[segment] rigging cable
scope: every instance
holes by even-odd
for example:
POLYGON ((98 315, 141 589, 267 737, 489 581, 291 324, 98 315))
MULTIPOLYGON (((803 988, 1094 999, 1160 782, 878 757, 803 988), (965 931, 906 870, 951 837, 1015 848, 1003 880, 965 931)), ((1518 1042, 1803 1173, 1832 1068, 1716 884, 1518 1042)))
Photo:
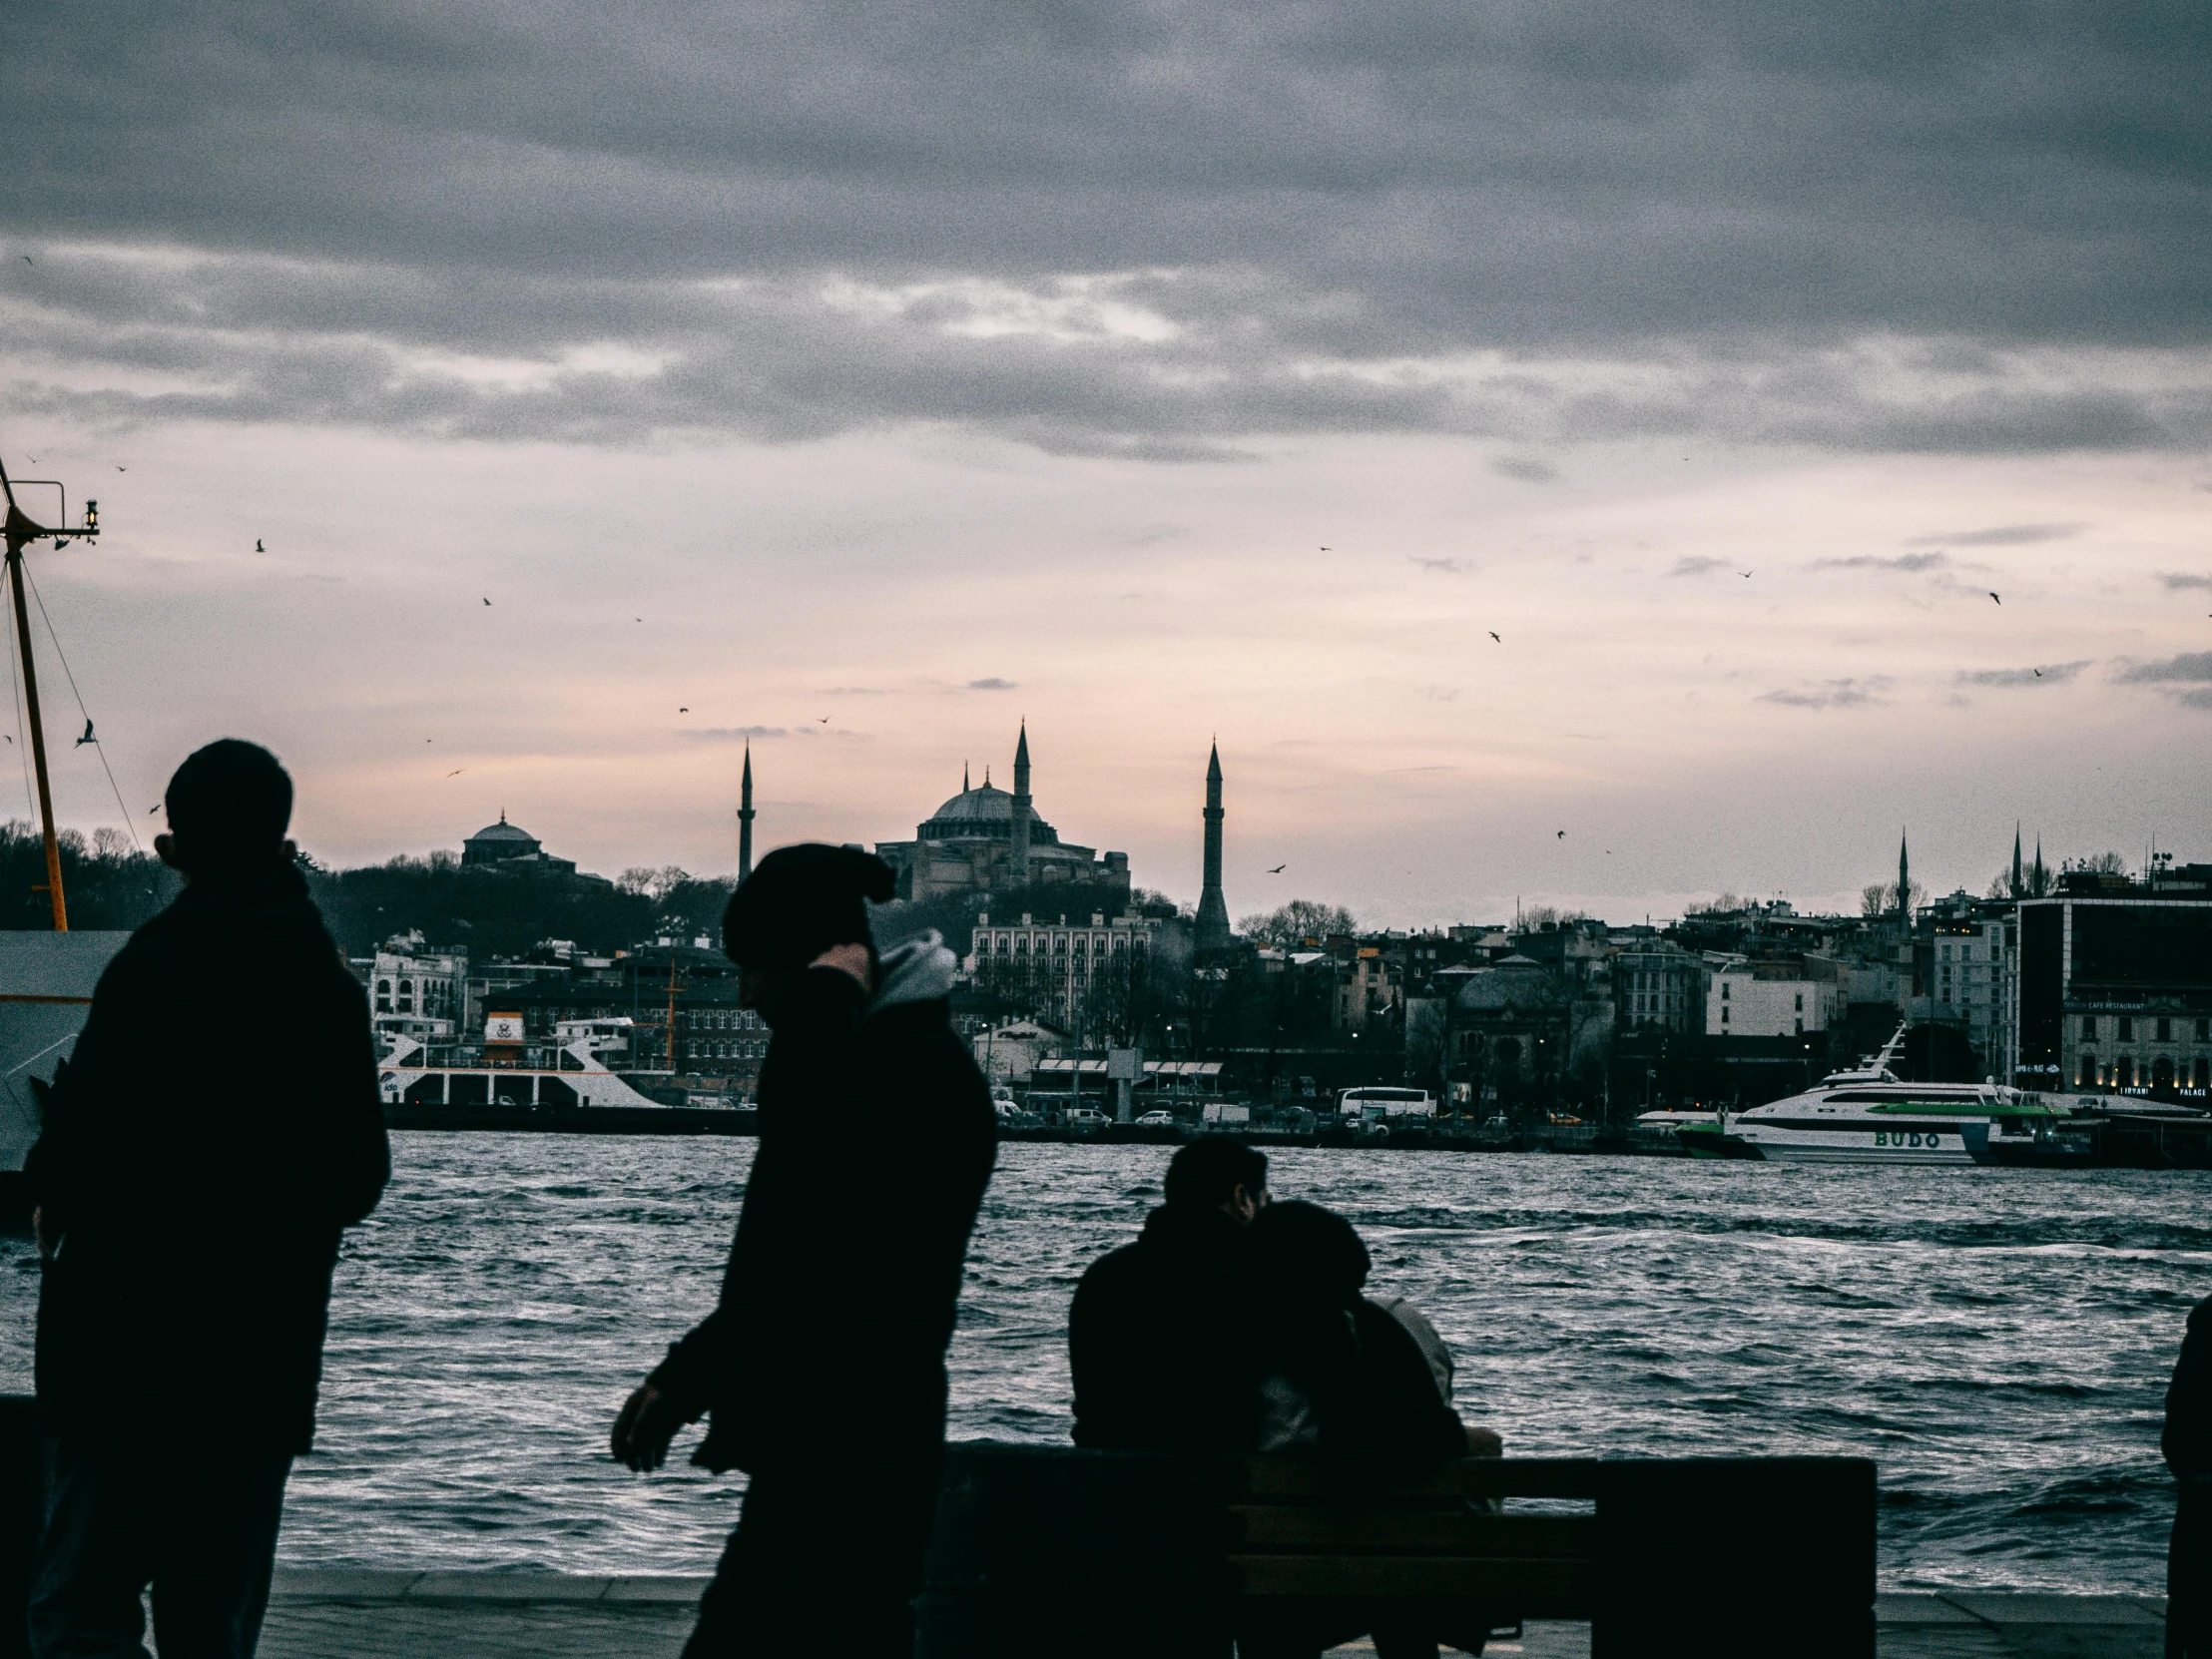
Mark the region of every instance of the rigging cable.
MULTIPOLYGON (((78 704, 80 714, 85 717, 88 729, 92 728, 92 721, 82 699, 34 579, 30 583, 30 591, 37 604, 55 650, 78 704)), ((145 848, 139 842, 131 810, 125 805, 111 768, 106 758, 104 746, 95 738, 93 745, 97 750, 135 850, 143 857, 145 848)), ((28 563, 18 567, 28 577, 28 563)))

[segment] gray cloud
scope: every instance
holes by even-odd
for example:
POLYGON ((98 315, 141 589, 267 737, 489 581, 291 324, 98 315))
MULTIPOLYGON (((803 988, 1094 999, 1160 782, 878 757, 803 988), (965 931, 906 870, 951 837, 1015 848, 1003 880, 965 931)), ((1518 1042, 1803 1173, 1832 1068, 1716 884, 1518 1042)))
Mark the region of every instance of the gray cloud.
POLYGON ((2212 575, 2185 573, 2161 573, 2160 579, 2164 587, 2170 591, 2195 590, 2212 590, 2212 575))
POLYGON ((1678 578, 1702 576, 1729 568, 1728 561, 1710 556, 1686 556, 1679 559, 1669 572, 1669 576, 1678 578))
POLYGON ((2063 684, 2072 680, 2090 664, 2086 660, 2060 664, 2050 664, 2027 668, 1961 671, 1955 676, 1958 684, 1991 687, 2026 687, 2063 684))
POLYGON ((1805 709, 1849 708, 1882 702, 1893 682, 1886 676, 1836 679, 1805 688, 1773 690, 1760 695, 1757 701, 1805 709))
POLYGON ((1814 569, 1870 569, 1914 573, 1944 568, 1948 562, 1946 555, 1937 551, 1886 557, 1863 555, 1840 558, 1821 558, 1811 562, 1814 569))
POLYGON ((706 728, 681 730, 680 736, 695 741, 751 741, 781 739, 791 736, 788 729, 755 725, 736 728, 706 728))
POLYGON ((1382 19, 1343 0, 1268 12, 1102 0, 1018 12, 977 0, 930 0, 858 23, 836 8, 524 7, 357 0, 315 19, 265 0, 198 8, 68 0, 0 11, 0 95, 33 109, 0 176, 0 338, 19 407, 116 423, 185 419, 348 424, 445 436, 627 442, 696 431, 795 440, 891 421, 958 422, 1057 452, 1224 460, 1254 433, 1423 431, 1548 446, 1666 434, 1859 450, 1990 452, 2201 445, 2212 438, 2202 195, 2212 175, 2203 99, 2212 24, 2145 0, 1779 14, 1710 0, 1462 7, 1417 0, 1382 19))
POLYGON ((2085 526, 2078 523, 2063 524, 2031 524, 1991 527, 1976 530, 1926 535, 1912 538, 1911 545, 1991 546, 2026 545, 2073 538, 2085 526))
POLYGON ((967 682, 967 690, 994 692, 1016 689, 1016 683, 997 677, 990 677, 967 682))
POLYGON ((1556 480, 1560 473, 1556 467, 1536 457, 1509 455, 1495 458, 1490 463, 1490 470, 1496 474, 1521 481, 1537 483, 1556 480))
POLYGON ((2212 651, 2181 654, 2163 661, 2127 665, 2112 677, 2121 683, 2184 684, 2212 684, 2212 651))
POLYGON ((1452 575, 1471 574, 1477 567, 1471 562, 1455 557, 1414 557, 1411 562, 1425 572, 1452 575))

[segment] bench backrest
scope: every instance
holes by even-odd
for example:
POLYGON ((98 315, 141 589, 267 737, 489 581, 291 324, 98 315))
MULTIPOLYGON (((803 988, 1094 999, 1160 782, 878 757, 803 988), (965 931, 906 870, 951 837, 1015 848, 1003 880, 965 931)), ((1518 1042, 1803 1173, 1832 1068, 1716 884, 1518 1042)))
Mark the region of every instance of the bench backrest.
POLYGON ((974 1442, 950 1446, 928 1569, 920 1652, 934 1659, 1077 1659, 1104 1654, 1221 1655, 1240 1616, 1325 1603, 1487 1603, 1505 1617, 1587 1618, 1593 1625, 1593 1657, 1771 1652, 1861 1656, 1873 1653, 1875 1477, 1868 1459, 1466 1459, 1414 1484, 1353 1495, 1326 1489, 1312 1463, 1283 1457, 1195 1457, 974 1442), (1565 1498, 1590 1505, 1581 1513, 1497 1513, 1492 1499, 1565 1498))

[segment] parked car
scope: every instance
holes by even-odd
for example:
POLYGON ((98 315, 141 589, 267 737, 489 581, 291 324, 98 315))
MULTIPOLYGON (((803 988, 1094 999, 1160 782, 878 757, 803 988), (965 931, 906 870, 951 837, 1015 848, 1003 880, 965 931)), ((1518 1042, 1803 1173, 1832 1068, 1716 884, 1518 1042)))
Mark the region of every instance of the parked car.
POLYGON ((1156 1109, 1145 1113, 1135 1120, 1137 1125, 1151 1127, 1172 1127, 1175 1120, 1169 1111, 1162 1109, 1156 1109))
POLYGON ((1071 1127, 1101 1127, 1109 1121, 1102 1112, 1091 1108, 1075 1108, 1067 1111, 1064 1115, 1064 1122, 1071 1127))

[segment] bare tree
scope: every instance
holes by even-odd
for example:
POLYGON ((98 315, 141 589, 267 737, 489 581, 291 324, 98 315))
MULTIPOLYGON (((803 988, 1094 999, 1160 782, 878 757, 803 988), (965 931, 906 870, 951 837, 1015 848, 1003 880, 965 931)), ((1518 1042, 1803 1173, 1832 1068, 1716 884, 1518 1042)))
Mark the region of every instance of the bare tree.
POLYGON ((1250 915, 1239 923, 1238 931, 1248 938, 1280 948, 1289 948, 1307 940, 1322 940, 1333 934, 1349 934, 1356 930, 1356 918, 1348 908, 1305 899, 1294 899, 1271 913, 1250 915))

